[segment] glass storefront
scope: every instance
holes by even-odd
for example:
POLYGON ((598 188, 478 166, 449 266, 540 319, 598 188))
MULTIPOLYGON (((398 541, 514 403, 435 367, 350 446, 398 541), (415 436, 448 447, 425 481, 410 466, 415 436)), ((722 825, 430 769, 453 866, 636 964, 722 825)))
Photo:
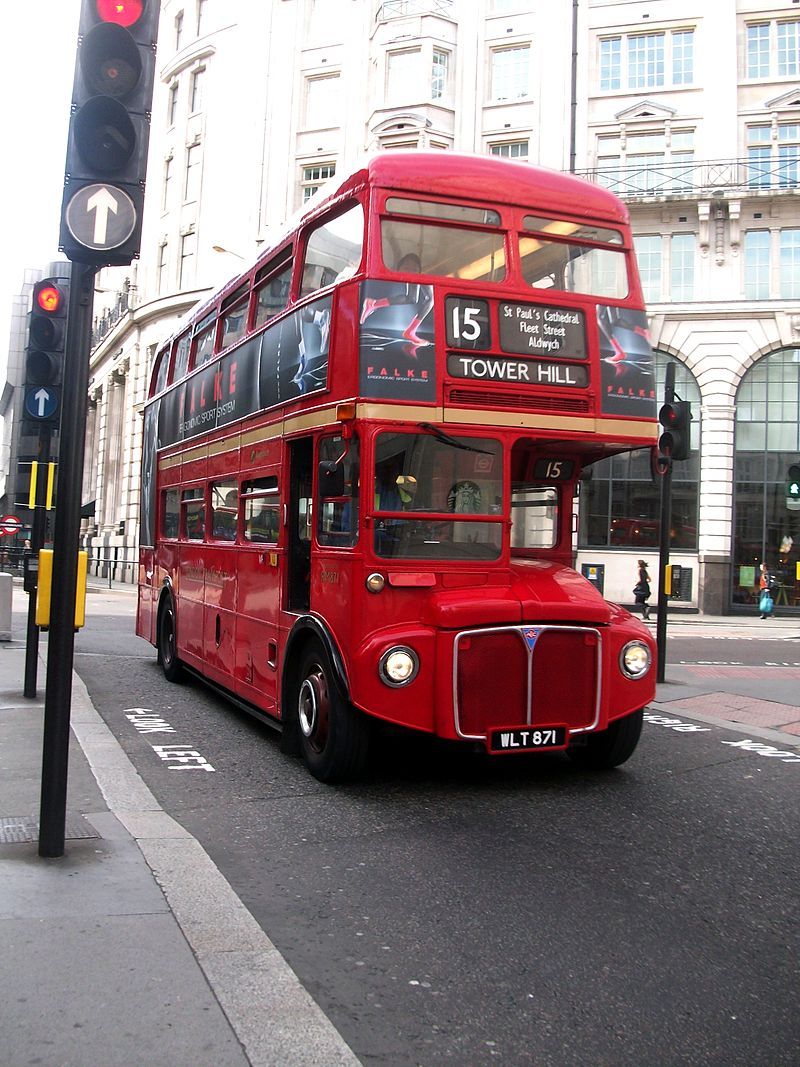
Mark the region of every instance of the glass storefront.
POLYGON ((734 543, 731 587, 733 606, 755 610, 758 596, 758 571, 764 560, 776 580, 775 610, 784 612, 800 608, 800 510, 787 494, 790 466, 800 463, 800 349, 791 348, 778 351, 764 357, 749 370, 740 383, 736 399, 734 478, 734 543))

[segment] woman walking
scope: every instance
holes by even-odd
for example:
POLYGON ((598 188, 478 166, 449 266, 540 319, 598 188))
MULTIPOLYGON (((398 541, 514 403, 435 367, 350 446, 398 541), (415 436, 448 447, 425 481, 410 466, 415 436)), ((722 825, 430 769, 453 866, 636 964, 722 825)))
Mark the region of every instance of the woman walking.
POLYGON ((642 560, 638 560, 638 580, 636 585, 633 590, 636 604, 641 604, 642 607, 643 619, 648 620, 650 616, 650 608, 647 602, 651 595, 649 576, 646 563, 642 560))

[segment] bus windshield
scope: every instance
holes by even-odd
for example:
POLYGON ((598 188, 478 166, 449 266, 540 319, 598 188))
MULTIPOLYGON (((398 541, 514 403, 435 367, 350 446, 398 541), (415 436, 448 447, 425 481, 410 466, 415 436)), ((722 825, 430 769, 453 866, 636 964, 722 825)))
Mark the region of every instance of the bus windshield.
POLYGON ((384 558, 495 559, 500 555, 502 540, 502 447, 500 441, 485 438, 414 433, 382 433, 376 438, 374 495, 375 507, 375 553, 384 558), (475 516, 485 517, 486 521, 477 520, 475 516))

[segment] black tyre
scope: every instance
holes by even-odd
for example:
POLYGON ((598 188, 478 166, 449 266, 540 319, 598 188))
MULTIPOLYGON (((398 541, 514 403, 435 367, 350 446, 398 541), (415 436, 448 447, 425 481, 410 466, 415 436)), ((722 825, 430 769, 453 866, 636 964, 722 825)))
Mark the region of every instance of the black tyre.
POLYGON ((158 624, 158 661, 167 680, 171 682, 178 682, 184 679, 184 670, 176 650, 176 633, 174 603, 171 597, 167 596, 159 611, 158 624))
POLYGON ((643 709, 612 723, 607 730, 586 736, 579 744, 567 749, 567 755, 576 765, 587 770, 600 770, 613 768, 622 764, 632 755, 637 746, 641 734, 643 722, 643 709))
POLYGON ((354 779, 362 773, 367 760, 369 733, 366 718, 341 696, 335 684, 329 658, 320 644, 315 641, 304 650, 301 658, 296 695, 297 734, 301 753, 308 769, 315 778, 326 783, 340 782, 354 779))

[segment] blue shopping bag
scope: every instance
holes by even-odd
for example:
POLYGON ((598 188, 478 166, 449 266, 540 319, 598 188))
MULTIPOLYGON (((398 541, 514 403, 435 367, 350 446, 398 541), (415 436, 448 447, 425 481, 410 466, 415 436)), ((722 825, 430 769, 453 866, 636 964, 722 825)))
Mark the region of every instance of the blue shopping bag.
POLYGON ((774 607, 774 603, 769 591, 765 590, 761 593, 759 604, 759 610, 762 615, 771 615, 774 607))

